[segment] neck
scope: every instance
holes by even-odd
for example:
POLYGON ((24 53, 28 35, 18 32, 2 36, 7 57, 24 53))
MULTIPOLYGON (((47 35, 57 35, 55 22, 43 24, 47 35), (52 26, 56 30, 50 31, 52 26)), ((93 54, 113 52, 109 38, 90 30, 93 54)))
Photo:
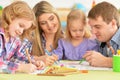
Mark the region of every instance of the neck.
POLYGON ((46 41, 50 41, 48 40, 53 41, 54 40, 55 34, 45 34, 45 37, 46 41))
POLYGON ((71 41, 74 46, 78 46, 83 40, 83 38, 82 38, 78 40, 74 39, 71 39, 71 41))
POLYGON ((54 40, 55 35, 53 34, 45 34, 46 44, 46 49, 50 51, 51 51, 50 45, 53 46, 54 40))
POLYGON ((8 42, 9 42, 9 38, 10 40, 9 36, 5 35, 5 41, 8 42))

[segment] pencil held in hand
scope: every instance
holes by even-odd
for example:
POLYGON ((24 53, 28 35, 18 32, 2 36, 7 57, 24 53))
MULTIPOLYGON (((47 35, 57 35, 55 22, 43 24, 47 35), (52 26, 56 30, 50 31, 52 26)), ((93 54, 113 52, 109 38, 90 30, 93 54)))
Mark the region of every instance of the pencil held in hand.
POLYGON ((28 58, 29 63, 32 63, 30 57, 30 55, 28 51, 28 47, 26 50, 26 54, 28 58))
POLYGON ((80 64, 84 61, 86 60, 83 58, 82 58, 79 63, 80 64))

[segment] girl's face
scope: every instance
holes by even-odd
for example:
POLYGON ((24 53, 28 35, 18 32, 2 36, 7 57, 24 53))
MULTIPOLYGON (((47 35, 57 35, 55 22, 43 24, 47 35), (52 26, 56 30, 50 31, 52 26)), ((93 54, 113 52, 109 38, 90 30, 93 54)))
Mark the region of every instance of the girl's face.
POLYGON ((71 25, 69 27, 71 38, 72 36, 72 39, 78 40, 82 39, 85 33, 84 27, 83 23, 79 20, 74 20, 70 23, 71 25))
POLYGON ((39 24, 41 28, 45 34, 55 34, 57 31, 59 26, 59 22, 57 16, 55 14, 51 13, 45 13, 40 16, 39 17, 39 24))
POLYGON ((17 18, 13 20, 9 26, 9 35, 12 37, 16 37, 22 35, 25 30, 29 29, 32 25, 32 21, 29 21, 23 18, 17 19, 19 18, 17 18))

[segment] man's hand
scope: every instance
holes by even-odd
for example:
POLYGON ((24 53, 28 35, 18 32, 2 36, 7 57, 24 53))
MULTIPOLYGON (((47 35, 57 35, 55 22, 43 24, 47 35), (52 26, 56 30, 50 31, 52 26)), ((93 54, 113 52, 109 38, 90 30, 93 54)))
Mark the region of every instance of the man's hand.
POLYGON ((83 56, 84 60, 85 58, 87 62, 88 61, 91 66, 100 67, 112 67, 112 58, 103 56, 101 53, 94 51, 87 51, 85 55, 83 56))

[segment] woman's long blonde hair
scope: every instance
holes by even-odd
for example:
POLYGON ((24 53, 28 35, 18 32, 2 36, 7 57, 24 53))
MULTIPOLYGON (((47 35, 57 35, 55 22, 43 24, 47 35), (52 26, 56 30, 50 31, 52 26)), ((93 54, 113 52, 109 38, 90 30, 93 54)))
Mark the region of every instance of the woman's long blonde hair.
POLYGON ((34 46, 33 49, 34 47, 33 51, 33 55, 37 55, 37 56, 45 54, 44 53, 44 51, 42 46, 41 37, 43 30, 42 31, 40 24, 39 26, 38 17, 45 13, 54 13, 56 16, 59 22, 59 27, 57 33, 55 35, 53 47, 56 48, 57 47, 59 38, 61 38, 63 36, 61 30, 62 30, 61 27, 59 16, 57 14, 55 9, 51 4, 46 1, 42 1, 38 3, 34 6, 33 10, 35 14, 37 20, 38 26, 35 30, 35 34, 36 38, 37 41, 34 42, 34 46))
POLYGON ((32 38, 31 34, 33 33, 31 33, 33 29, 35 29, 37 25, 36 24, 36 19, 34 14, 32 10, 28 5, 26 2, 20 1, 16 1, 12 3, 4 8, 3 11, 1 21, 1 26, 0 27, 4 28, 6 36, 7 35, 9 35, 8 30, 9 27, 7 27, 11 24, 12 20, 14 20, 16 18, 24 18, 24 19, 32 21, 32 25, 31 28, 23 32, 23 34, 19 37, 23 39, 24 38, 28 38, 30 40, 32 38))

